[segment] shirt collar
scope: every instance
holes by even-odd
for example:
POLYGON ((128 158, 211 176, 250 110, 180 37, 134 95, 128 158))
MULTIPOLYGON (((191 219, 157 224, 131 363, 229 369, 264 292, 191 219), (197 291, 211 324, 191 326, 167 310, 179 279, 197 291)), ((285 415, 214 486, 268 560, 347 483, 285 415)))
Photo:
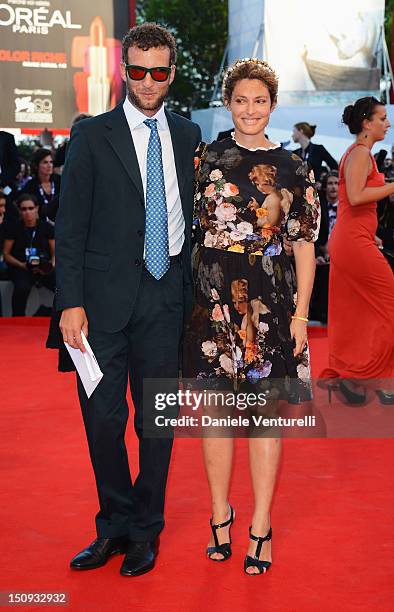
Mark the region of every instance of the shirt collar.
MULTIPOLYGON (((134 106, 129 100, 127 96, 124 102, 123 107, 127 121, 131 130, 141 127, 143 123, 148 117, 134 106)), ((168 125, 167 120, 165 113, 164 104, 162 105, 155 115, 149 118, 153 119, 157 119, 159 129, 168 129, 168 125)))

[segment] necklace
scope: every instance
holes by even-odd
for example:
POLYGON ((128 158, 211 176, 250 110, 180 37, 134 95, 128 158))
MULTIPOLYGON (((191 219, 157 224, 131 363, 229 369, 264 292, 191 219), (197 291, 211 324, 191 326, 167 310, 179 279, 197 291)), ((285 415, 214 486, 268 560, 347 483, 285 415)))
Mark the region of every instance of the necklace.
POLYGON ((39 186, 39 191, 45 205, 48 205, 49 203, 53 198, 55 194, 55 184, 52 180, 51 183, 51 190, 50 199, 48 199, 48 195, 43 188, 41 182, 39 186))

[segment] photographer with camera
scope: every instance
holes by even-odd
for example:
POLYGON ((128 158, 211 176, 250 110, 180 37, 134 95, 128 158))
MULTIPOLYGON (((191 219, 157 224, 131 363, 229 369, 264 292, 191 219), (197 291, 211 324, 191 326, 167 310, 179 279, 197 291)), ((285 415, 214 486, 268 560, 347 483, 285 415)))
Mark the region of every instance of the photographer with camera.
POLYGON ((24 316, 28 296, 33 285, 45 286, 53 291, 55 282, 54 275, 54 236, 53 227, 46 221, 39 218, 39 206, 35 195, 21 194, 16 202, 21 219, 15 224, 11 224, 7 227, 3 250, 4 258, 9 267, 10 277, 14 284, 13 302, 13 316, 24 316))

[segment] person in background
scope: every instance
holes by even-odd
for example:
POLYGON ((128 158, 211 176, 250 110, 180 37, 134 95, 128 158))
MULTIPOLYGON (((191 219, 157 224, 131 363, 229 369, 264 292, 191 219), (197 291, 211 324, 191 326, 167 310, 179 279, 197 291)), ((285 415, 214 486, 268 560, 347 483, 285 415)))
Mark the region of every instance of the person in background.
MULTIPOLYGON (((3 253, 3 246, 5 234, 4 232, 5 224, 4 222, 6 205, 6 196, 0 191, 0 280, 8 280, 8 272, 6 263, 4 262, 3 253)), ((1 292, 0 295, 0 316, 2 316, 2 307, 1 292)))
POLYGON ((4 193, 0 192, 0 253, 2 250, 2 248, 4 240, 2 239, 1 228, 3 228, 4 224, 4 220, 6 207, 6 197, 4 193))
POLYGON ((303 160, 307 162, 309 167, 313 170, 316 181, 319 181, 323 168, 323 162, 325 163, 329 170, 338 170, 338 164, 336 161, 325 148, 322 144, 316 144, 311 142, 317 127, 306 122, 301 122, 294 125, 292 137, 294 142, 300 144, 300 147, 292 152, 297 155, 303 160))
POLYGON ((317 264, 325 263, 321 259, 327 260, 327 242, 330 235, 335 224, 337 216, 338 198, 338 191, 339 179, 337 171, 330 171, 323 179, 320 201, 321 205, 321 225, 318 239, 315 244, 316 250, 317 264))
POLYGON ((46 218, 49 204, 55 197, 59 195, 60 188, 61 177, 53 173, 53 157, 52 153, 49 149, 41 148, 34 152, 31 162, 31 168, 33 177, 27 182, 24 188, 24 192, 34 195, 37 200, 39 208, 39 213, 41 218, 46 218))
POLYGON ((6 196, 0 192, 0 280, 5 280, 6 276, 5 277, 6 267, 3 256, 3 248, 5 237, 5 223, 6 201, 6 196))
POLYGON ((320 194, 321 214, 321 224, 318 238, 315 244, 316 268, 314 285, 310 305, 310 318, 319 321, 323 323, 327 323, 328 304, 329 260, 327 245, 328 239, 335 224, 337 215, 338 197, 338 186, 339 180, 337 171, 332 171, 325 176, 320 194))
POLYGON ((377 202, 377 206, 378 226, 376 240, 379 247, 389 263, 394 272, 394 194, 393 194, 377 202))
POLYGON ((5 219, 6 223, 13 223, 19 221, 19 213, 15 203, 21 193, 25 192, 24 188, 31 178, 29 164, 23 159, 19 159, 19 171, 12 185, 12 191, 8 193, 7 197, 6 212, 5 219))
POLYGON ((11 189, 17 175, 19 168, 19 161, 18 152, 13 135, 4 131, 0 131, 0 182, 5 186, 7 186, 11 189))
POLYGON ((387 151, 384 149, 380 149, 374 156, 378 170, 379 172, 384 173, 385 167, 385 163, 387 156, 387 151))
POLYGON ((27 300, 32 286, 36 284, 45 286, 54 292, 54 238, 53 229, 45 220, 39 219, 39 208, 37 200, 33 194, 21 194, 17 201, 17 205, 20 213, 20 220, 17 224, 7 225, 5 232, 5 238, 3 250, 4 260, 8 264, 10 277, 14 284, 13 302, 13 316, 24 316, 27 300))
POLYGON ((392 179, 394 176, 394 171, 392 161, 392 159, 386 157, 384 161, 384 166, 383 171, 386 179, 392 179))
POLYGON ((24 187, 31 177, 30 172, 29 164, 24 159, 20 159, 20 163, 18 175, 17 173, 14 184, 14 190, 18 193, 22 193, 24 187))
MULTIPOLYGON (((68 143, 68 140, 66 140, 56 149, 54 159, 54 166, 53 170, 55 174, 61 175, 62 173, 66 155, 68 143)), ((84 113, 80 113, 74 118, 72 122, 72 126, 76 125, 80 121, 92 117, 92 115, 84 113)))
POLYGON ((364 97, 344 109, 343 120, 356 140, 347 150, 342 158, 339 173, 339 202, 337 219, 329 241, 330 266, 328 331, 329 349, 329 368, 323 371, 322 377, 333 379, 329 385, 329 398, 333 387, 339 391, 342 400, 350 404, 363 404, 366 398, 366 385, 374 385, 381 404, 394 404, 394 393, 391 387, 394 374, 394 278, 390 267, 377 247, 375 237, 377 225, 376 202, 394 193, 394 183, 385 183, 383 174, 379 172, 371 150, 375 143, 383 140, 390 125, 384 104, 373 97, 364 97))

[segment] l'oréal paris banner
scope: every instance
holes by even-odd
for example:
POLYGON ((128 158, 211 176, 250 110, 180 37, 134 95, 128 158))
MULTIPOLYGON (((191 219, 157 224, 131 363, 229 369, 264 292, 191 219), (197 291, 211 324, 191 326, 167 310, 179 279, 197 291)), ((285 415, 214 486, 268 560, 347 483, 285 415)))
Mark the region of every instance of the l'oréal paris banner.
POLYGON ((380 90, 380 72, 379 57, 382 47, 381 33, 384 19, 384 0, 331 0, 327 2, 312 0, 265 0, 264 41, 265 52, 264 56, 278 73, 280 82, 281 102, 304 102, 309 98, 321 103, 354 96, 354 92, 370 94, 380 90))
POLYGON ((123 95, 123 85, 119 75, 119 64, 121 60, 121 39, 128 28, 128 0, 25 0, 9 0, 6 4, 0 1, 0 126, 19 128, 42 128, 67 129, 74 115, 80 113, 99 114, 113 107, 123 95))

